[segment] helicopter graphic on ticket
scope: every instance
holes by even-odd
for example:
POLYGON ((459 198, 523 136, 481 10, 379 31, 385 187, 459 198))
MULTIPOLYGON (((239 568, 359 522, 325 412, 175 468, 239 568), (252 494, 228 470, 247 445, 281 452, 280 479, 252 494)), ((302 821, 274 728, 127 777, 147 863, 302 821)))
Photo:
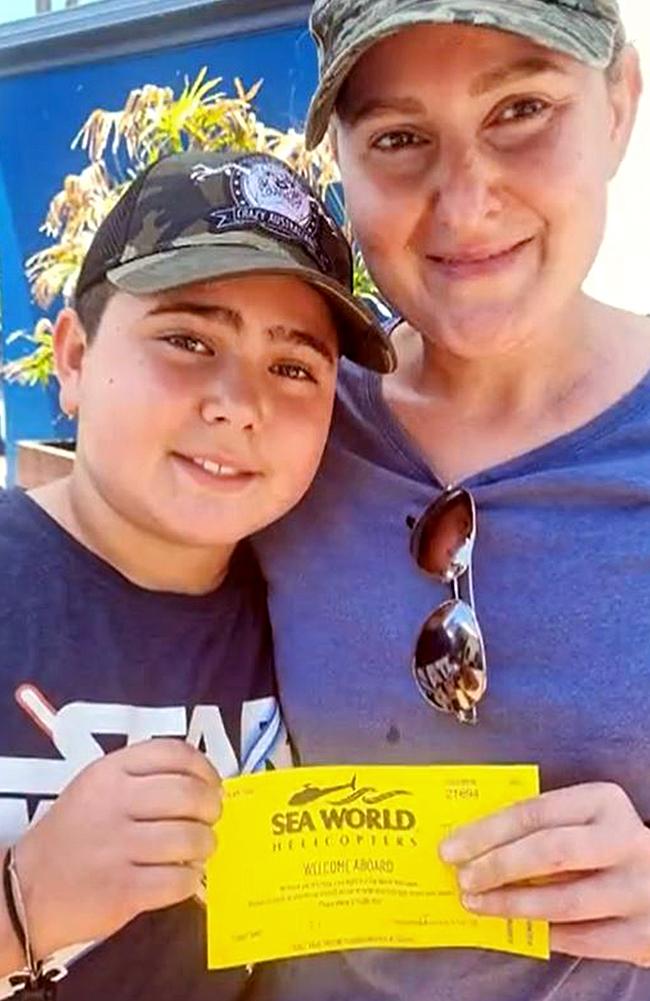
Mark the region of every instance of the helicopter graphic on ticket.
POLYGON ((549 958, 549 934, 546 922, 472 915, 462 906, 454 868, 439 860, 438 845, 453 829, 539 793, 539 768, 531 765, 472 766, 345 766, 286 769, 225 780, 223 814, 216 827, 218 847, 207 866, 208 966, 214 970, 282 958, 357 948, 413 949, 443 947, 472 947, 498 950, 538 958, 549 958))

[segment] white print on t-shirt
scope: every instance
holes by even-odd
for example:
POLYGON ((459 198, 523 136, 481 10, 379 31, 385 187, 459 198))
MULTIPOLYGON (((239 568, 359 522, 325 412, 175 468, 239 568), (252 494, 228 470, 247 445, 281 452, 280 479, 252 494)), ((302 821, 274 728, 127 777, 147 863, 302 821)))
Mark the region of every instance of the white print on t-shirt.
POLYGON ((85 767, 105 754, 97 738, 101 735, 124 737, 124 746, 156 737, 184 738, 193 746, 202 749, 223 778, 259 770, 269 765, 278 768, 291 766, 291 755, 277 700, 271 696, 243 702, 241 712, 241 738, 239 759, 227 734, 219 707, 215 705, 196 706, 189 715, 187 707, 146 707, 110 703, 72 702, 57 710, 35 686, 24 683, 15 693, 17 704, 50 739, 60 758, 0 757, 0 844, 13 843, 30 823, 38 820, 68 783, 85 767), (36 808, 31 818, 29 811, 36 801, 36 808))

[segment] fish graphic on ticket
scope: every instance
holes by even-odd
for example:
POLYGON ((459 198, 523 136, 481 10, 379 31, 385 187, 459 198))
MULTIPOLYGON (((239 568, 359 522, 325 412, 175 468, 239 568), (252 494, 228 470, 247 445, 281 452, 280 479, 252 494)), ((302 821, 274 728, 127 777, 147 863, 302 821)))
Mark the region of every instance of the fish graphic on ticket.
POLYGON ((538 768, 531 765, 473 766, 346 766, 287 769, 225 780, 223 815, 216 827, 218 847, 207 868, 208 965, 213 970, 290 957, 357 948, 416 949, 442 947, 470 947, 492 949, 539 958, 549 958, 549 936, 547 923, 472 915, 462 907, 454 869, 438 857, 438 844, 455 828, 539 793, 538 768))

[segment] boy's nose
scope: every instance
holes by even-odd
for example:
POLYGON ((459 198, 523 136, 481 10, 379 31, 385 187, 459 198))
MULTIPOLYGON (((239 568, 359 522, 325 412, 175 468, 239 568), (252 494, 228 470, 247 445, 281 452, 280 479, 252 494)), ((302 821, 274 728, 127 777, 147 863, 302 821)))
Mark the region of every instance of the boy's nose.
POLYGON ((204 398, 201 404, 201 416, 207 424, 226 424, 240 430, 254 430, 261 420, 261 400, 250 376, 240 372, 229 372, 226 378, 221 379, 210 395, 204 398))

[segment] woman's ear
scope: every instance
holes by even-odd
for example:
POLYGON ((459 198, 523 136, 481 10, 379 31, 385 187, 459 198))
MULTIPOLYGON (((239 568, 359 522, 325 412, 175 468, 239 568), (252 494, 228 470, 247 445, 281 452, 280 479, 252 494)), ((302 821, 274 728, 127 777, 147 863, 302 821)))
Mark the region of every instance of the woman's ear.
POLYGON ((628 147, 637 114, 640 99, 643 89, 643 82, 638 51, 631 45, 626 45, 614 66, 608 71, 609 75, 607 83, 612 113, 610 135, 612 155, 611 177, 616 173, 628 147))
POLYGON ((338 132, 339 122, 336 113, 333 113, 330 122, 328 130, 328 136, 333 156, 336 162, 338 163, 338 132))
POLYGON ((75 417, 79 408, 80 386, 84 357, 88 349, 87 335, 75 310, 71 308, 65 308, 59 313, 54 325, 53 344, 55 371, 60 384, 59 399, 61 409, 68 417, 75 417))

